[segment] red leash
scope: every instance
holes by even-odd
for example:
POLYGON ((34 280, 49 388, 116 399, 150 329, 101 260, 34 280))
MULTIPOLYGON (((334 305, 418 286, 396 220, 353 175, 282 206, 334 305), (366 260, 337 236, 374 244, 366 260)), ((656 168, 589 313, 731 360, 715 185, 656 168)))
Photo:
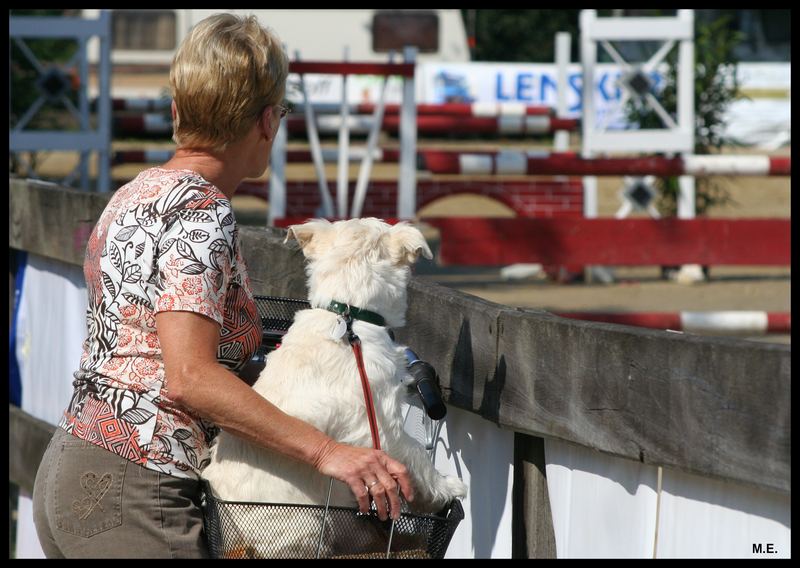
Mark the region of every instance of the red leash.
POLYGON ((347 337, 353 350, 360 376, 362 385, 367 412, 367 416, 373 442, 374 449, 379 450, 381 449, 376 416, 373 398, 365 368, 361 346, 360 338, 356 335, 351 330, 347 337))

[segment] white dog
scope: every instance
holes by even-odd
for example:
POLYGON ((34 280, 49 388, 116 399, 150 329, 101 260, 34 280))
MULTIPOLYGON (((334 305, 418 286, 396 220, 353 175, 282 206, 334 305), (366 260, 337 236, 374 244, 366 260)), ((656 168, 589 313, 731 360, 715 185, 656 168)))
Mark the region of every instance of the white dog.
MULTIPOLYGON (((341 332, 341 316, 328 309, 333 302, 381 315, 387 328, 404 326, 410 268, 420 253, 431 259, 431 252, 420 231, 404 222, 393 226, 372 218, 334 222, 316 220, 289 227, 286 240, 297 239, 306 258, 311 309, 299 311, 277 350, 267 356, 266 366, 252 388, 285 412, 306 421, 336 440, 354 446, 371 447, 372 442, 360 378, 352 348, 341 332)), ((434 513, 455 498, 465 497, 467 488, 458 478, 441 476, 434 468, 423 446, 403 430, 401 408, 406 388, 401 382, 407 375, 404 348, 394 343, 384 327, 354 318, 352 329, 361 340, 364 361, 372 392, 382 450, 408 468, 415 491, 414 512, 434 513)), ((219 498, 237 501, 325 505, 330 480, 312 467, 254 445, 238 437, 221 432, 211 450, 211 464, 202 472, 219 498)), ((356 507, 358 503, 347 485, 335 481, 330 505, 356 507)), ((314 539, 314 534, 299 534, 288 529, 282 537, 288 549, 300 540, 314 539)))

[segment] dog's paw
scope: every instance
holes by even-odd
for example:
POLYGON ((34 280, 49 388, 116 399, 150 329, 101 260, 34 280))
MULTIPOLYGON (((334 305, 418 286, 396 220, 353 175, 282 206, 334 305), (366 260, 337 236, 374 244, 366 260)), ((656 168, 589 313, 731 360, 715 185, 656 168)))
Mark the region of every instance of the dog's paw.
POLYGON ((430 497, 430 505, 437 510, 447 505, 455 499, 462 499, 467 495, 468 489, 467 485, 462 482, 458 477, 452 476, 440 476, 440 477, 434 488, 430 497))
POLYGON ((434 482, 426 488, 419 488, 416 494, 417 496, 413 502, 408 504, 412 511, 418 514, 436 514, 456 499, 462 499, 468 494, 468 487, 458 477, 452 476, 445 476, 438 474, 434 482))
POLYGON ((444 481, 444 494, 451 500, 455 498, 463 499, 467 494, 468 490, 468 486, 461 481, 458 477, 452 476, 445 476, 444 481))

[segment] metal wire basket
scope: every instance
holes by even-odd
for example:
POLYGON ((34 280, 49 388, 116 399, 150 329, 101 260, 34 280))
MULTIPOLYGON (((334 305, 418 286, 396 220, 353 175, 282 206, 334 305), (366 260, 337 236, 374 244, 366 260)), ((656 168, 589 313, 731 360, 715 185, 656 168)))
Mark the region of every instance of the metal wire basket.
POLYGON ((234 502, 216 498, 208 484, 204 481, 205 530, 211 556, 215 558, 387 558, 413 559, 418 558, 443 558, 453 535, 464 514, 460 501, 455 500, 438 515, 419 515, 403 512, 392 528, 391 520, 380 521, 374 508, 363 514, 357 509, 333 506, 234 502))
POLYGON ((276 348, 281 339, 293 322, 294 314, 298 311, 311 308, 308 300, 267 296, 253 296, 262 324, 262 344, 257 354, 262 357, 268 352, 276 348))
MULTIPOLYGON (((465 514, 460 502, 456 499, 437 515, 416 515, 405 507, 397 521, 380 521, 374 507, 367 513, 361 514, 358 509, 332 506, 242 502, 226 501, 215 496, 208 482, 202 481, 205 534, 211 557, 219 558, 443 558, 453 534, 465 514)), ((263 356, 276 348, 293 321, 295 312, 311 307, 306 300, 256 295, 254 299, 262 322, 262 344, 257 356, 263 356)))

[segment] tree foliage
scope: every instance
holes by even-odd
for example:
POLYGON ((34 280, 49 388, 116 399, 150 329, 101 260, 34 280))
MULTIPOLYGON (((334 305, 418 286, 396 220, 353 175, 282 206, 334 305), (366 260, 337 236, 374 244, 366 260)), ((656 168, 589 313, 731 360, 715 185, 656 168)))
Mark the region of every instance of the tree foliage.
POLYGON ((461 10, 469 33, 474 32, 475 42, 472 59, 476 61, 531 62, 554 62, 555 36, 556 32, 569 32, 572 36, 572 59, 576 60, 578 53, 577 49, 579 34, 579 10, 461 10))

